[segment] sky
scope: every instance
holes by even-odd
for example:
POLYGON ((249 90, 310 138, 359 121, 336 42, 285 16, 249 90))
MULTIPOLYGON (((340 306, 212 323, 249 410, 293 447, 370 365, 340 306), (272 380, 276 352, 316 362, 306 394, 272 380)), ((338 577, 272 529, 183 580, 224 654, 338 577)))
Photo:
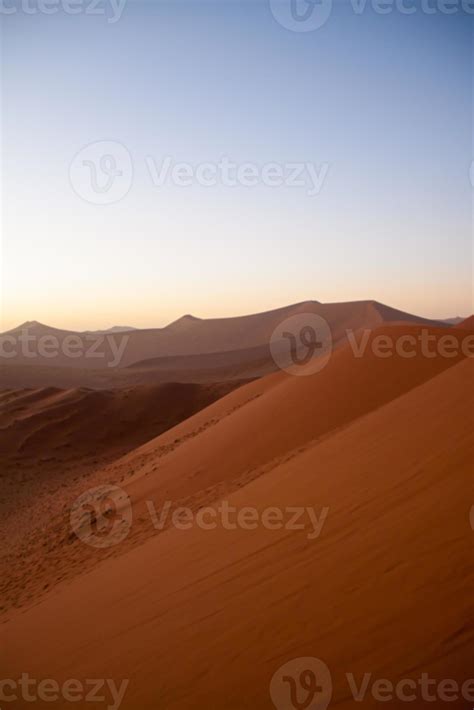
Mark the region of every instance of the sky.
POLYGON ((30 319, 77 330, 123 325, 159 327, 188 312, 200 317, 220 317, 262 311, 310 299, 326 302, 371 299, 426 317, 444 318, 473 313, 472 186, 469 173, 473 156, 473 19, 456 0, 404 0, 405 5, 377 5, 374 0, 320 0, 313 8, 304 0, 101 0, 78 0, 72 15, 66 0, 1 0, 0 5, 1 46, 2 230, 2 294, 1 331, 30 319))

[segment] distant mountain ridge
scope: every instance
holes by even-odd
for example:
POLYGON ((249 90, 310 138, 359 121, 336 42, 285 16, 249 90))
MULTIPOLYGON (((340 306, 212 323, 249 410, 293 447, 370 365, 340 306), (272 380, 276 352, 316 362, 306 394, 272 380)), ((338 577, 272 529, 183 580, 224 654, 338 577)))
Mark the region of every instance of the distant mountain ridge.
MULTIPOLYGON (((2 360, 4 365, 21 364, 32 366, 47 366, 90 369, 110 368, 110 361, 114 363, 114 369, 140 365, 161 358, 220 355, 234 352, 255 350, 259 359, 268 349, 269 342, 276 328, 286 319, 296 315, 313 314, 324 319, 329 325, 335 346, 346 338, 348 330, 372 329, 385 324, 399 324, 404 323, 448 327, 445 323, 424 318, 395 309, 374 300, 334 303, 323 303, 311 300, 260 313, 226 318, 201 319, 188 314, 162 328, 123 330, 117 326, 109 331, 79 332, 56 329, 34 321, 28 322, 2 335, 15 335, 25 329, 34 336, 53 335, 61 345, 67 336, 73 335, 82 338, 84 353, 74 357, 66 356, 61 350, 54 358, 39 356, 30 359, 20 352, 14 357, 2 360), (112 358, 112 347, 123 347, 118 365, 112 358), (89 352, 95 342, 94 353, 89 352)), ((212 362, 208 361, 205 366, 212 369, 212 362)))
POLYGON ((27 321, 1 334, 0 335, 19 333, 26 330, 31 333, 38 334, 58 333, 71 334, 98 334, 119 333, 137 330, 138 329, 131 326, 113 326, 107 329, 79 331, 75 331, 56 328, 52 326, 47 325, 35 320, 31 321, 27 321))
POLYGON ((457 316, 458 317, 454 317, 443 319, 443 322, 449 325, 456 325, 464 321, 465 320, 463 317, 457 316))

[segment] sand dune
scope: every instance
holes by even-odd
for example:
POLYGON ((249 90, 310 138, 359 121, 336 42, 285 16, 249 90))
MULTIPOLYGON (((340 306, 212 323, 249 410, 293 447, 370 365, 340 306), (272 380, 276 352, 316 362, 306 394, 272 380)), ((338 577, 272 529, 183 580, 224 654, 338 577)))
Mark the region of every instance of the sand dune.
POLYGON ((47 387, 52 383, 61 388, 114 389, 141 386, 149 386, 175 382, 208 384, 218 382, 231 382, 254 379, 277 369, 268 345, 249 349, 199 355, 153 358, 122 368, 87 368, 44 365, 29 365, 13 362, 0 364, 0 389, 10 388, 47 387))
POLYGON ((34 390, 9 390, 0 392, 0 456, 4 457, 21 455, 24 461, 29 458, 37 459, 65 448, 71 448, 76 456, 96 455, 98 451, 115 455, 124 449, 131 449, 157 435, 157 430, 172 426, 196 412, 232 389, 230 385, 165 384, 153 387, 141 387, 114 391, 78 389, 63 390, 53 387, 34 390))
POLYGON ((471 315, 471 316, 463 320, 459 323, 454 326, 458 328, 465 330, 474 330, 474 315, 471 315))
MULTIPOLYGON (((352 423, 321 440, 308 441, 288 458, 227 497, 236 508, 251 505, 260 511, 269 506, 312 506, 315 510, 330 509, 319 539, 308 540, 307 530, 271 530, 259 525, 256 530, 171 530, 155 535, 144 544, 99 565, 93 571, 54 591, 38 605, 10 616, 2 628, 5 641, 2 662, 5 676, 14 678, 27 668, 34 677, 131 679, 121 708, 270 708, 269 682, 280 665, 296 657, 315 656, 325 661, 332 674, 334 707, 354 707, 344 673, 352 672, 359 682, 364 673, 372 673, 374 678, 419 678, 423 671, 438 679, 451 678, 461 682, 473 674, 469 648, 474 639, 468 621, 472 606, 468 581, 472 581, 469 479, 474 451, 472 392, 473 362, 468 359, 430 377, 411 378, 411 390, 399 396, 392 380, 392 400, 352 414, 352 423), (41 647, 41 654, 31 654, 31 647, 41 647)), ((265 401, 273 409, 271 394, 286 387, 272 376, 259 397, 242 409, 265 401)), ((238 439, 221 460, 223 469, 231 465, 238 449, 238 439)), ((140 475, 127 489, 134 500, 145 477, 140 475)), ((441 707, 445 703, 418 700, 415 707, 441 707)), ((362 393, 347 390, 351 402, 362 393)), ((198 434, 205 445, 210 429, 198 434)), ((161 483, 160 473, 151 476, 155 486, 161 483)), ((376 706, 370 695, 361 706, 376 706)), ((257 433, 261 448, 269 446, 257 433)), ((450 706, 466 707, 465 700, 450 706)), ((188 449, 188 465, 194 462, 188 449)), ((320 408, 331 404, 320 400, 320 408)))
POLYGON ((2 549, 8 548, 17 532, 25 536, 31 521, 39 525, 44 516, 49 516, 56 507, 57 493, 84 484, 93 471, 118 458, 185 419, 230 391, 235 385, 166 384, 153 387, 143 387, 110 391, 93 391, 82 389, 61 390, 53 387, 34 390, 10 390, 0 392, 0 502, 2 541, 2 549), (50 502, 43 508, 45 498, 50 502))
MULTIPOLYGON (((334 344, 344 338, 346 329, 374 328, 384 323, 416 323, 442 326, 442 324, 399 311, 374 301, 323 304, 316 301, 309 301, 266 312, 233 318, 201 319, 187 315, 164 328, 114 333, 76 333, 52 328, 36 322, 26 323, 4 335, 16 339, 23 331, 34 339, 32 347, 37 354, 33 359, 23 353, 23 347, 15 347, 15 357, 5 358, 4 367, 21 364, 37 367, 48 366, 89 369, 124 367, 153 358, 199 355, 267 347, 274 330, 284 319, 303 313, 317 314, 327 321, 331 329, 334 344), (55 337, 61 346, 53 358, 45 355, 35 345, 40 338, 48 335, 55 337), (63 343, 67 338, 70 343, 72 338, 79 338, 80 345, 72 358, 65 353, 63 343)), ((9 353, 15 344, 7 344, 4 349, 9 353)), ((214 365, 207 365, 206 369, 213 369, 214 365)))
POLYGON ((148 372, 157 374, 162 372, 167 374, 171 372, 179 377, 183 376, 188 377, 197 376, 200 382, 203 378, 215 378, 221 374, 225 380, 247 377, 258 377, 276 370, 277 366, 272 358, 269 343, 250 348, 231 350, 220 352, 215 352, 193 355, 152 358, 134 363, 126 368, 129 373, 148 372))
MULTIPOLYGON (((424 673, 461 681, 470 676, 467 648, 474 638, 467 621, 470 601, 467 586, 470 540, 468 479, 474 454, 473 361, 461 351, 467 329, 448 329, 453 355, 438 352, 447 329, 394 320, 367 330, 346 311, 339 330, 353 323, 352 342, 338 341, 328 364, 317 373, 302 378, 277 371, 233 389, 235 382, 218 385, 172 384, 114 390, 41 388, 0 392, 0 446, 3 513, 0 593, 3 644, 0 659, 5 677, 17 677, 24 671, 37 678, 88 678, 131 679, 121 708, 271 708, 269 684, 280 665, 294 658, 316 655, 329 666, 334 688, 333 705, 343 708, 354 706, 345 672, 354 673, 359 684, 364 673, 394 681, 424 673), (118 520, 130 510, 133 524, 122 541, 103 549, 86 544, 70 521, 71 507, 78 494, 103 483, 122 487, 118 520), (209 505, 215 512, 222 501, 238 510, 251 505, 260 517, 265 509, 300 506, 313 511, 302 530, 272 529, 259 523, 251 529, 176 529, 169 520, 176 507, 187 506, 195 517, 209 505), (413 358, 402 348, 383 355, 375 350, 376 343, 420 342, 427 334, 434 357, 419 350, 413 358), (170 501, 162 529, 156 529, 150 507, 157 516, 170 501), (41 647, 41 654, 31 655, 31 647, 41 647)), ((125 372, 167 371, 170 364, 185 374, 191 362, 203 373, 205 362, 236 373, 254 365, 261 348, 158 359, 121 370, 125 372)), ((171 326, 178 332, 195 328, 195 319, 188 317, 171 326)), ((69 703, 37 703, 37 707, 68 707, 69 703)), ((102 707, 102 703, 78 702, 75 707, 102 707)), ((369 693, 361 707, 376 704, 369 693)), ((427 704, 417 697, 416 708, 427 704)))
MULTIPOLYGON (((115 466, 122 476, 138 460, 144 472, 155 470, 157 454, 167 453, 159 463, 159 480, 144 477, 136 483, 137 496, 146 497, 152 491, 177 498, 188 495, 205 486, 225 485, 236 476, 245 475, 250 478, 258 474, 260 467, 273 464, 274 460, 370 412, 450 367, 463 356, 455 358, 405 358, 395 355, 390 359, 376 357, 369 344, 380 336, 389 335, 393 338, 409 335, 418 336, 422 332, 419 326, 391 326, 373 330, 364 357, 355 357, 351 347, 346 346, 335 351, 327 366, 321 371, 309 377, 295 377, 282 373, 276 373, 242 387, 130 454, 115 466)), ((445 334, 444 329, 429 329, 430 335, 439 338, 445 334)), ((462 335, 457 333, 456 337, 460 342, 462 335)))
MULTIPOLYGON (((392 326, 378 329, 372 333, 363 357, 355 357, 350 345, 337 349, 326 367, 311 377, 295 377, 279 372, 243 386, 193 415, 189 408, 181 408, 177 392, 195 393, 193 388, 161 389, 161 407, 155 407, 153 397, 147 397, 145 407, 141 400, 115 399, 112 393, 89 393, 83 400, 83 414, 74 416, 72 429, 68 417, 56 424, 48 419, 56 409, 48 406, 38 419, 47 432, 53 426, 54 440, 45 439, 44 452, 48 451, 49 461, 22 471, 15 456, 19 433, 24 434, 23 423, 12 438, 13 472, 3 480, 15 482, 10 499, 18 509, 19 493, 23 489, 25 503, 31 500, 33 483, 50 492, 67 483, 56 517, 51 518, 49 509, 39 506, 34 521, 51 539, 52 556, 39 565, 47 574, 49 561, 54 569, 61 567, 67 576, 72 571, 60 560, 68 523, 58 512, 82 490, 96 484, 125 481, 141 516, 145 498, 151 497, 159 504, 166 500, 195 502, 203 497, 207 500, 224 495, 256 478, 299 448, 319 439, 363 416, 454 365, 456 359, 419 357, 414 359, 397 356, 388 359, 375 357, 370 345, 380 336, 420 335, 420 326, 392 326), (89 421, 86 406, 95 399, 102 402, 102 410, 89 421), (162 412, 168 430, 153 440, 153 426, 160 425, 162 412), (95 447, 103 459, 94 454, 95 465, 86 467, 91 461, 84 455, 95 447), (147 442, 135 449, 131 445, 134 435, 147 442), (123 444, 131 452, 120 458, 116 455, 123 444), (180 425, 171 426, 177 409, 180 425), (28 478, 27 489, 15 484, 28 478), (139 414, 134 425, 133 411, 139 414)), ((26 591, 21 576, 14 572, 10 581, 6 580, 8 604, 23 603, 26 591)), ((90 564, 86 549, 78 548, 78 567, 90 564)), ((31 417, 29 435, 34 443, 37 418, 31 417)), ((144 531, 137 529, 128 541, 133 544, 140 540, 144 531)), ((50 402, 65 396, 46 390, 50 402)), ((442 329, 430 329, 431 335, 440 338, 446 332, 442 329)), ((28 556, 37 552, 30 536, 28 556)), ((68 393, 69 408, 78 394, 68 393)), ((456 337, 460 340, 464 337, 460 331, 456 337)), ((34 580, 39 585, 43 575, 34 580)))

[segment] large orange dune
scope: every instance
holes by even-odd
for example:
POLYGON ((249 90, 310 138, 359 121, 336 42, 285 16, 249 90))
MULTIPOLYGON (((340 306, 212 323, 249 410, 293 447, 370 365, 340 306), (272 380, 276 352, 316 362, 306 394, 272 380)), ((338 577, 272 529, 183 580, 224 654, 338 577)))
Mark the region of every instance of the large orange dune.
MULTIPOLYGON (((394 319, 371 330, 354 326, 348 342, 341 336, 326 366, 308 377, 275 372, 245 384, 167 384, 96 391, 73 388, 13 389, 0 393, 0 447, 3 518, 0 591, 1 659, 3 678, 18 678, 23 671, 36 678, 129 680, 121 708, 272 708, 269 683, 282 663, 309 655, 323 660, 333 677, 332 707, 350 708, 354 703, 345 673, 353 673, 358 686, 367 672, 375 679, 419 678, 422 673, 463 682, 469 675, 473 628, 469 625, 472 533, 469 518, 472 497, 469 482, 474 452, 473 363, 461 346, 473 336, 463 328, 444 328, 415 322, 400 324, 394 319), (70 525, 75 498, 91 487, 120 485, 118 519, 131 513, 131 528, 116 544, 104 548, 87 545, 87 515, 78 527, 70 525), (186 506, 193 516, 210 515, 224 504, 238 511, 252 505, 260 520, 250 528, 178 529, 170 523, 175 508, 186 506), (305 512, 303 530, 262 525, 261 516, 268 507, 284 511, 299 505, 305 512), (407 339, 417 347, 414 357, 406 351, 407 339), (428 355, 420 345, 425 336, 431 341, 428 355), (449 332, 449 352, 439 349, 449 332), (387 353, 386 342, 404 345, 387 353), (156 515, 168 510, 158 530, 156 515)), ((241 373, 253 359, 238 360, 240 350, 219 354, 219 363, 241 373)), ((184 373, 188 362, 206 361, 216 353, 168 359, 184 373)), ((167 358, 125 369, 136 371, 153 367, 167 371, 167 358)), ((417 697, 415 707, 444 707, 417 697)), ((377 705, 369 689, 360 707, 377 705)), ((35 707, 70 707, 64 700, 35 707)), ((105 707, 89 700, 75 707, 105 707)), ((189 327, 187 318, 174 326, 178 331, 189 327)), ((19 698, 14 707, 32 707, 19 698)), ((467 707, 460 699, 450 707, 467 707)), ((395 699, 389 706, 406 706, 395 699)))
MULTIPOLYGON (((292 435, 291 444, 298 444, 283 459, 248 482, 241 464, 231 475, 241 474, 240 483, 225 499, 237 509, 250 505, 261 512, 268 507, 306 506, 327 515, 317 538, 311 538, 311 526, 298 530, 257 528, 253 529, 171 529, 151 535, 141 544, 116 550, 115 555, 58 587, 35 606, 7 614, 3 628, 2 664, 4 677, 16 678, 26 671, 35 678, 87 678, 130 679, 121 708, 272 708, 269 684, 278 667, 290 660, 313 655, 326 663, 332 677, 332 707, 354 708, 346 673, 352 673, 358 686, 367 672, 370 680, 420 679, 422 672, 439 682, 447 677, 461 683, 472 676, 472 531, 469 521, 474 440, 472 387, 473 363, 470 359, 443 367, 429 366, 430 374, 414 377, 414 370, 424 370, 428 361, 418 362, 402 387, 396 386, 406 362, 386 363, 377 373, 388 378, 387 395, 357 410, 353 400, 370 397, 370 387, 378 381, 359 375, 367 387, 354 390, 347 381, 346 399, 351 415, 334 420, 335 427, 321 440, 317 411, 332 408, 328 398, 314 400, 315 438, 292 435)), ((266 382, 257 400, 253 399, 215 425, 194 434, 203 440, 203 452, 220 444, 219 428, 249 407, 248 438, 255 431, 256 449, 270 446, 265 430, 272 425, 271 418, 256 431, 251 411, 261 401, 277 421, 285 412, 275 408, 272 394, 280 389, 284 405, 288 383, 266 382), (214 430, 214 444, 206 441, 214 430)), ((143 481, 148 479, 147 496, 161 483, 160 466, 154 474, 136 475, 126 487, 134 503, 143 492, 143 481)), ((167 454, 188 448, 189 479, 206 475, 207 463, 194 458, 189 438, 167 454)), ((240 446, 238 437, 221 449, 222 478, 233 468, 240 446)), ((446 702, 417 699, 414 707, 444 707, 446 702)), ((84 543, 77 540, 62 551, 65 564, 76 546, 84 543)), ((378 705, 368 690, 361 707, 378 705)), ((279 452, 278 445, 259 458, 267 460, 279 452)), ((159 439, 150 445, 159 464, 159 439)), ((450 707, 467 708, 466 700, 457 700, 450 707)), ((66 703, 44 703, 44 707, 67 707, 66 703)), ((407 704, 396 700, 387 706, 403 707, 407 704)), ((220 401, 221 407, 243 389, 220 401)), ((75 707, 100 707, 86 702, 75 707)))
MULTIPOLYGON (((394 341, 403 336, 420 337, 422 326, 386 326, 372 331, 362 357, 355 356, 352 347, 348 345, 336 350, 324 369, 311 376, 298 377, 279 372, 243 386, 127 456, 115 465, 117 475, 140 470, 139 480, 133 484, 137 498, 143 499, 149 495, 188 496, 205 486, 226 485, 236 476, 244 475, 249 479, 260 473, 263 466, 274 465, 275 460, 312 441, 348 424, 434 376, 463 358, 462 352, 455 358, 433 357, 406 358, 396 354, 389 358, 379 358, 374 353, 370 345, 378 338, 388 336, 394 341), (145 474, 156 470, 159 474, 148 478, 145 474)), ((444 329, 432 328, 427 331, 437 340, 445 335, 444 329)), ((452 336, 461 344, 464 335, 457 333, 452 336)))
MULTIPOLYGON (((226 492, 254 478, 298 447, 323 436, 382 405, 454 364, 460 358, 406 358, 396 355, 388 359, 375 356, 370 345, 379 337, 420 336, 421 326, 386 326, 372 332, 362 357, 356 356, 350 345, 336 349, 325 368, 311 377, 296 377, 279 372, 242 386, 221 399, 230 386, 163 385, 159 387, 99 392, 45 390, 4 395, 10 403, 3 407, 3 441, 0 450, 4 467, 3 486, 3 510, 8 514, 6 522, 18 528, 19 513, 24 510, 28 518, 27 526, 44 524, 56 528, 50 511, 58 512, 68 503, 54 494, 63 489, 66 498, 97 482, 122 481, 131 477, 135 504, 143 507, 145 499, 151 495, 158 501, 189 499, 209 489, 208 497, 226 492), (42 505, 52 493, 53 498, 46 508, 42 505)), ((20 579, 15 578, 13 599, 25 593, 23 570, 20 579)), ((444 329, 429 329, 431 336, 439 339, 445 335, 444 329)), ((55 534, 55 553, 61 552, 61 535, 55 534)), ((28 548, 34 548, 33 541, 42 537, 28 538, 28 548)), ((451 336, 461 342, 463 334, 458 332, 451 336)), ((8 574, 1 584, 9 585, 8 574)), ((54 566, 62 564, 54 558, 54 566)))

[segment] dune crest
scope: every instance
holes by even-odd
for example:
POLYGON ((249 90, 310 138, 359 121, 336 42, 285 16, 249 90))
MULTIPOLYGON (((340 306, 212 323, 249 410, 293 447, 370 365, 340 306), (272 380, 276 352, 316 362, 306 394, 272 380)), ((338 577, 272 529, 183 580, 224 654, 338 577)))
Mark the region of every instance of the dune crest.
POLYGON ((84 351, 80 357, 68 358, 61 348, 54 361, 39 354, 32 361, 18 348, 14 358, 8 358, 3 364, 6 368, 22 364, 36 367, 58 367, 90 369, 105 368, 113 359, 111 348, 111 338, 117 348, 122 343, 124 348, 118 367, 122 368, 154 358, 205 355, 264 347, 268 347, 271 336, 277 326, 287 318, 301 314, 316 314, 328 322, 335 344, 343 339, 347 329, 373 328, 386 323, 415 323, 441 327, 445 324, 406 313, 374 301, 367 300, 343 303, 321 303, 317 301, 308 301, 256 314, 228 318, 200 319, 188 314, 163 328, 130 330, 126 332, 80 333, 52 328, 36 323, 24 324, 4 335, 18 335, 26 327, 28 333, 37 337, 48 334, 57 338, 61 344, 65 339, 74 336, 84 339, 84 351), (99 340, 94 357, 86 356, 91 337, 99 340), (101 361, 96 354, 104 355, 101 361))

